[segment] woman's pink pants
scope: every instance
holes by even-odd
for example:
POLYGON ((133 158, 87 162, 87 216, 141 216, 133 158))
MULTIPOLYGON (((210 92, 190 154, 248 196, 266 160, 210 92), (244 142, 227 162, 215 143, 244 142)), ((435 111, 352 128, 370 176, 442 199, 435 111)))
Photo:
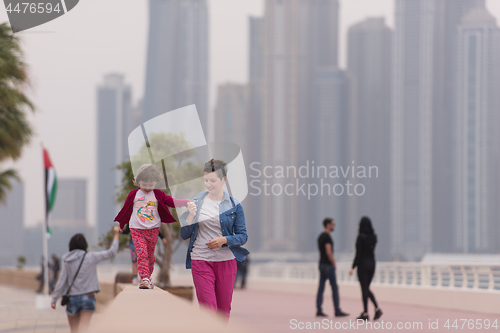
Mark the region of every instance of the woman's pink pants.
POLYGON ((193 279, 199 304, 203 305, 215 311, 221 312, 228 321, 230 314, 232 297, 237 269, 236 259, 231 260, 215 262, 200 260, 192 260, 191 262, 193 279))

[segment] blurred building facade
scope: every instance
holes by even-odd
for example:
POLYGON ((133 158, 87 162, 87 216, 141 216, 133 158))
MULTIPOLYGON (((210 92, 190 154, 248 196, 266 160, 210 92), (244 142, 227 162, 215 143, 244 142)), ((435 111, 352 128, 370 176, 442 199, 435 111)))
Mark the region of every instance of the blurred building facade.
MULTIPOLYGON (((312 107, 314 91, 313 83, 318 70, 322 68, 337 67, 338 49, 338 1, 269 0, 265 2, 264 25, 264 47, 262 138, 262 168, 269 166, 296 167, 306 163, 311 156, 309 151, 312 119, 310 111, 312 107)), ((311 240, 311 228, 322 223, 311 218, 311 206, 308 199, 297 195, 271 194, 261 196, 262 217, 261 238, 261 251, 297 251, 312 250, 316 248, 315 240, 311 240)), ((281 188, 291 182, 295 183, 297 179, 272 177, 272 187, 281 188)), ((328 215, 339 214, 330 210, 328 215)))
MULTIPOLYGON (((264 92, 263 88, 264 76, 264 19, 257 17, 249 17, 249 46, 248 81, 248 107, 245 118, 247 127, 246 144, 244 155, 246 170, 249 177, 249 186, 251 186, 255 173, 250 166, 255 165, 259 165, 262 161, 262 144, 263 104, 264 92)), ((263 221, 263 217, 260 196, 255 196, 256 192, 249 187, 249 194, 243 203, 246 216, 250 222, 247 226, 249 236, 248 245, 249 249, 254 250, 259 250, 261 246, 261 228, 263 221)))
MULTIPOLYGON (((358 197, 348 197, 346 219, 351 222, 347 239, 356 239, 358 223, 362 216, 370 216, 376 231, 390 230, 390 127, 392 51, 392 31, 385 23, 384 18, 369 18, 350 27, 348 31, 347 48, 347 71, 350 75, 352 100, 349 111, 349 160, 354 160, 360 165, 366 167, 375 166, 377 171, 371 178, 362 178, 352 181, 364 184, 367 193, 358 197)), ((384 260, 390 259, 390 232, 378 232, 377 258, 384 260)))
POLYGON ((457 168, 456 191, 456 209, 455 213, 456 223, 454 230, 454 250, 466 253, 493 252, 498 249, 498 228, 499 176, 497 175, 500 165, 498 149, 500 142, 500 136, 498 132, 500 104, 498 89, 500 85, 500 30, 494 17, 484 8, 478 8, 469 12, 463 19, 458 29, 457 102, 457 120, 456 124, 457 144, 455 164, 457 168))
POLYGON ((328 178, 324 177, 331 172, 330 165, 343 165, 347 164, 350 152, 348 146, 350 131, 348 124, 351 105, 351 82, 346 72, 335 67, 323 67, 316 71, 316 77, 313 84, 313 103, 309 115, 313 121, 309 124, 310 130, 308 141, 310 145, 308 149, 309 153, 309 162, 313 168, 320 167, 317 171, 319 177, 311 181, 318 186, 318 195, 311 200, 302 205, 302 209, 307 209, 308 219, 304 220, 307 228, 301 228, 301 234, 310 241, 307 250, 311 251, 317 249, 316 239, 324 228, 321 221, 326 217, 331 217, 335 219, 336 229, 333 235, 335 239, 335 250, 340 251, 351 249, 356 236, 352 231, 354 222, 348 219, 346 206, 347 202, 346 180, 342 178, 328 178))
POLYGON ((392 253, 395 257, 408 260, 418 260, 423 254, 434 250, 451 251, 453 237, 449 231, 454 227, 453 214, 453 178, 456 171, 453 157, 454 123, 456 119, 456 110, 454 100, 454 80, 456 73, 453 66, 457 53, 456 32, 461 19, 472 8, 484 6, 484 1, 476 0, 444 1, 414 0, 396 0, 395 31, 393 49, 394 64, 393 77, 391 152, 391 211, 392 253))
POLYGON ((87 179, 71 178, 58 178, 57 198, 50 218, 50 226, 66 226, 83 227, 87 226, 87 179))
POLYGON ((228 83, 218 86, 217 101, 214 112, 214 138, 215 142, 229 142, 237 144, 243 152, 246 152, 248 130, 252 130, 248 126, 247 122, 248 98, 248 86, 245 84, 228 83))
POLYGON ((116 165, 128 160, 128 140, 129 130, 133 121, 132 114, 132 96, 131 87, 125 83, 123 75, 119 74, 109 74, 104 77, 104 81, 97 89, 97 169, 96 222, 96 226, 97 236, 102 235, 111 229, 115 217, 120 207, 115 203, 116 187, 121 183, 122 173, 116 169, 116 165))
POLYGON ((147 61, 143 119, 144 122, 164 113, 188 105, 195 104, 206 136, 208 137, 208 73, 209 56, 208 43, 209 29, 207 0, 149 0, 149 34, 147 54, 147 61))

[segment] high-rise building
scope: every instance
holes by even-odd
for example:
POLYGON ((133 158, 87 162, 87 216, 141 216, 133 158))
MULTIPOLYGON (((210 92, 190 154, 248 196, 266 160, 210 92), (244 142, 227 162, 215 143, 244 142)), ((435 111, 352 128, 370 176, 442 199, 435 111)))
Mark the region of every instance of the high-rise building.
MULTIPOLYGON (((247 175, 251 176, 256 175, 250 166, 262 162, 262 133, 263 111, 263 101, 264 93, 263 89, 264 75, 264 18, 249 17, 249 53, 248 76, 248 107, 246 113, 246 122, 247 126, 246 139, 246 145, 244 153, 247 175)), ((249 235, 248 246, 250 250, 256 250, 260 249, 261 243, 261 224, 263 220, 261 206, 262 196, 256 196, 253 190, 249 190, 249 194, 243 203, 247 220, 247 230, 249 235)), ((250 177, 250 182, 254 179, 250 177)))
POLYGON ((435 53, 436 21, 444 16, 440 6, 444 1, 424 0, 397 0, 394 39, 394 65, 393 86, 391 170, 391 219, 392 255, 407 260, 417 260, 425 253, 431 250, 432 238, 432 122, 435 83, 434 76, 436 70, 435 61, 435 53))
MULTIPOLYGON (((16 258, 24 253, 24 184, 19 182, 14 182, 11 190, 7 192, 6 202, 0 204, 0 228, 5 231, 0 234, 0 265, 15 265, 17 261, 16 258)), ((40 230, 40 240, 42 236, 41 228, 40 230)))
POLYGON ((169 111, 195 103, 205 134, 207 134, 208 124, 208 65, 209 61, 208 40, 209 32, 207 0, 150 0, 149 15, 149 36, 147 56, 146 82, 144 102, 143 122, 169 111))
MULTIPOLYGON (((314 80, 319 69, 337 65, 338 43, 338 1, 318 0, 311 1, 297 0, 266 0, 265 5, 264 28, 264 65, 262 131, 262 167, 289 166, 297 168, 311 157, 308 150, 313 123, 310 112, 312 108, 314 89, 314 80)), ((261 230, 262 238, 262 251, 302 251, 314 248, 314 240, 310 236, 311 228, 322 223, 311 219, 312 208, 307 199, 298 195, 272 194, 268 196, 262 195, 263 221, 261 230)), ((272 183, 275 188, 281 188, 297 179, 273 177, 272 183)))
POLYGON ((455 171, 452 147, 456 117, 453 98, 454 80, 453 64, 456 60, 456 31, 461 18, 468 10, 485 5, 483 0, 436 1, 430 0, 397 0, 393 52, 394 67, 393 78, 391 151, 391 209, 392 253, 394 257, 410 260, 419 259, 424 253, 432 251, 449 251, 453 242, 449 231, 453 226, 453 175, 455 171))
POLYGON ((97 224, 96 230, 99 236, 107 232, 111 227, 120 205, 115 204, 116 188, 121 182, 122 173, 115 169, 117 165, 128 159, 128 127, 126 119, 128 119, 132 116, 131 105, 131 87, 124 82, 124 77, 120 74, 109 74, 104 77, 104 83, 99 86, 97 90, 97 197, 97 214, 96 218, 97 224))
POLYGON ((456 192, 454 188, 456 169, 454 151, 456 131, 457 111, 456 103, 457 81, 457 56, 458 52, 457 39, 458 26, 465 14, 474 8, 484 8, 485 0, 442 0, 434 3, 437 7, 439 14, 433 24, 436 26, 434 36, 434 65, 432 132, 432 194, 433 198, 432 213, 432 252, 453 252, 453 238, 449 231, 454 228, 455 222, 453 215, 456 192))
POLYGON ((217 96, 217 103, 214 112, 214 138, 215 142, 229 142, 237 144, 241 149, 244 154, 246 151, 246 143, 247 133, 250 129, 247 125, 246 119, 248 104, 248 88, 246 84, 227 83, 219 86, 217 96))
POLYGON ((67 227, 71 226, 78 227, 78 226, 83 227, 87 226, 87 183, 86 179, 72 178, 58 178, 57 198, 51 215, 50 222, 50 226, 58 226, 67 227))
POLYGON ((335 240, 335 249, 342 251, 351 245, 356 235, 355 233, 349 234, 351 222, 347 219, 345 206, 347 199, 346 183, 344 179, 326 177, 331 171, 330 166, 345 166, 349 152, 348 144, 350 129, 348 128, 349 116, 349 111, 351 107, 350 88, 350 81, 346 72, 335 67, 318 69, 313 87, 315 101, 309 115, 313 119, 309 141, 311 145, 308 150, 312 158, 308 162, 316 171, 308 182, 318 185, 318 195, 310 200, 302 199, 307 204, 302 207, 307 208, 308 218, 305 223, 308 228, 302 228, 301 232, 304 239, 308 239, 309 246, 307 250, 311 251, 317 249, 316 239, 323 229, 322 220, 326 217, 334 218, 336 223, 335 240))
MULTIPOLYGON (((349 113, 352 132, 350 132, 350 160, 354 160, 356 164, 368 168, 372 166, 377 166, 378 174, 373 173, 372 178, 363 178, 355 181, 365 186, 366 192, 361 196, 348 198, 346 218, 350 221, 349 239, 354 239, 357 231, 357 224, 362 216, 369 216, 375 228, 381 230, 390 230, 390 129, 392 32, 385 23, 383 18, 369 18, 350 27, 348 33, 347 69, 351 80, 352 102, 349 113)), ((379 244, 377 248, 377 259, 390 259, 390 232, 379 233, 379 244)))
POLYGON ((496 175, 500 166, 499 155, 496 151, 500 142, 498 135, 500 102, 498 95, 498 88, 500 84, 500 30, 494 17, 484 8, 478 8, 469 12, 463 19, 458 28, 457 105, 457 159, 454 161, 457 167, 457 196, 454 233, 455 239, 455 250, 467 253, 494 251, 498 242, 498 223, 499 179, 496 175))

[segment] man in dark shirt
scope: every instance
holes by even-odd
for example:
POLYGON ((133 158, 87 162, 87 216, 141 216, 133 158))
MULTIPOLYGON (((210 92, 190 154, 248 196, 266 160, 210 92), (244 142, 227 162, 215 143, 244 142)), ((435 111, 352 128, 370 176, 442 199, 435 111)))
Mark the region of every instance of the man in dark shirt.
POLYGON ((324 230, 320 235, 318 239, 318 245, 320 253, 320 263, 319 261, 320 279, 317 297, 317 316, 326 317, 327 315, 323 313, 322 308, 324 287, 327 279, 329 280, 332 288, 332 294, 335 312, 335 317, 342 317, 350 315, 341 311, 339 304, 338 287, 336 281, 336 275, 335 271, 336 265, 333 253, 333 241, 330 235, 335 229, 335 221, 331 218, 326 218, 323 220, 324 230))

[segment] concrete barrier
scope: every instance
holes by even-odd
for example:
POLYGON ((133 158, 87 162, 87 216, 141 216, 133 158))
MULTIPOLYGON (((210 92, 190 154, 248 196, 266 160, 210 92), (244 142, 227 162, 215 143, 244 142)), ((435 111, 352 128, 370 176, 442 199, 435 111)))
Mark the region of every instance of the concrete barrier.
POLYGON ((38 289, 40 282, 36 278, 39 272, 13 268, 13 269, 6 268, 2 268, 0 271, 0 284, 12 286, 35 291, 38 289))
POLYGON ((173 332, 180 333, 184 332, 227 333, 245 332, 244 330, 231 324, 227 324, 224 319, 203 308, 188 301, 157 288, 150 290, 141 290, 136 286, 119 284, 117 289, 119 293, 114 300, 110 302, 102 314, 92 322, 89 328, 89 332, 96 333, 123 332, 173 332))
MULTIPOLYGON (((21 269, 11 268, 2 268, 0 271, 0 284, 5 285, 36 291, 39 286, 39 282, 36 278, 40 271, 33 271, 21 269)), ((101 291, 96 294, 96 302, 101 305, 105 305, 114 298, 115 294, 114 287, 114 283, 106 283, 100 282, 101 291)))

